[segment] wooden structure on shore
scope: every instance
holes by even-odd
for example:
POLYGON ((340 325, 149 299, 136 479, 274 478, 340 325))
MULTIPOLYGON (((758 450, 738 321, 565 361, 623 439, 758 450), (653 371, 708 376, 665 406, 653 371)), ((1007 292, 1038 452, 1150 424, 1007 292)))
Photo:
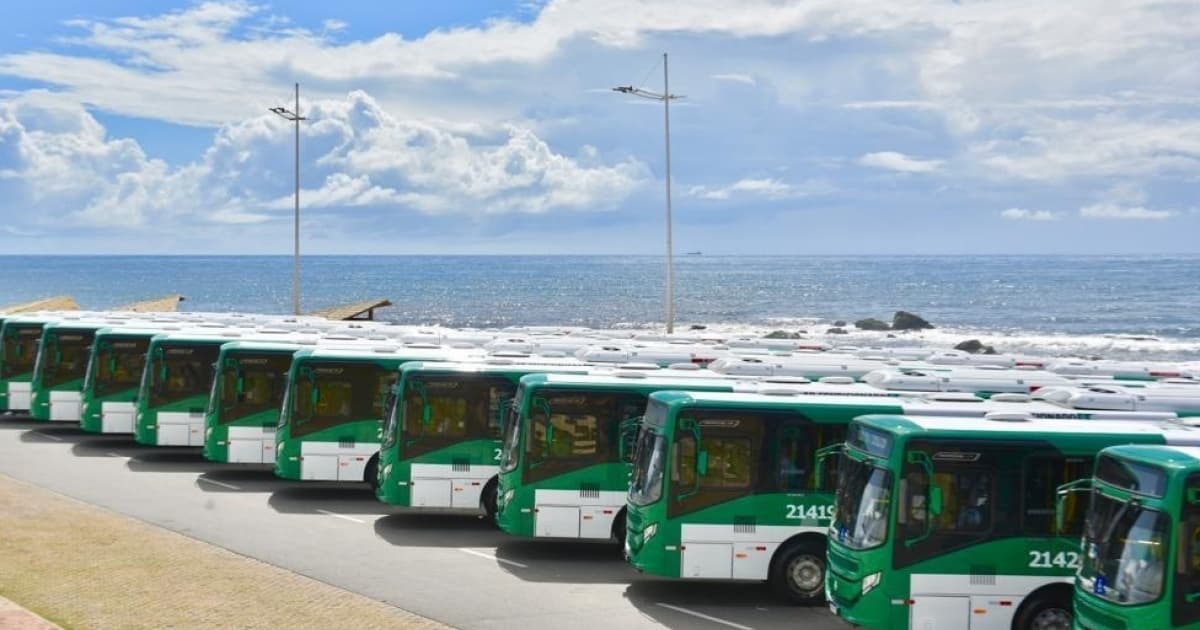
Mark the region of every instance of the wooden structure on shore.
POLYGON ((173 294, 160 298, 141 301, 117 307, 111 310, 118 311, 141 313, 168 312, 177 312, 179 303, 185 300, 185 296, 178 294, 173 294))
POLYGON ((375 310, 393 305, 388 299, 378 299, 349 304, 348 305, 315 311, 311 314, 333 320, 366 321, 375 320, 375 310))
POLYGON ((15 314, 39 311, 71 311, 80 310, 80 307, 71 295, 61 295, 18 304, 0 307, 0 313, 15 314))

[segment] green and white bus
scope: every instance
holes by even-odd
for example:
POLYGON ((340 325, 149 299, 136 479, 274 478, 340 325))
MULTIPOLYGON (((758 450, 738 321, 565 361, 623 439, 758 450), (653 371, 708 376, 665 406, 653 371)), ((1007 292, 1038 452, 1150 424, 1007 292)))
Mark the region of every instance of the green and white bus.
POLYGON ((254 333, 253 329, 215 329, 189 330, 158 335, 151 339, 136 401, 136 414, 134 426, 135 441, 140 444, 162 446, 204 446, 204 418, 213 380, 217 358, 222 345, 254 333))
POLYGON ((365 482, 374 485, 378 477, 377 466, 385 410, 403 364, 415 361, 457 361, 482 359, 483 352, 476 349, 461 349, 418 343, 405 346, 384 346, 352 350, 319 348, 300 350, 293 357, 275 439, 275 475, 285 479, 365 482))
POLYGON ((395 397, 388 410, 380 452, 376 493, 380 501, 397 507, 494 516, 503 423, 508 415, 521 377, 533 373, 586 373, 590 367, 575 360, 540 360, 536 364, 520 362, 534 357, 517 359, 493 358, 481 363, 410 363, 402 367, 395 397))
POLYGON ((206 411, 203 454, 206 459, 217 462, 249 464, 275 464, 275 434, 294 353, 315 344, 249 341, 239 341, 222 344, 217 359, 217 367, 206 411))
POLYGON ((1079 539, 1087 495, 1075 494, 1063 504, 1063 519, 1054 517, 1059 486, 1091 477, 1095 455, 1105 447, 1122 444, 1200 444, 1200 431, 1179 421, 1152 422, 1033 419, 1029 414, 1000 413, 966 418, 879 415, 860 417, 850 424, 840 457, 833 521, 829 530, 826 591, 831 609, 843 619, 860 626, 882 629, 914 628, 997 629, 1068 628, 1072 618, 1072 577, 1080 565, 1079 539))
POLYGON ((82 389, 93 344, 97 331, 110 326, 136 325, 136 320, 120 319, 104 320, 77 320, 46 324, 43 329, 31 384, 31 405, 30 414, 34 420, 79 423, 81 419, 82 403, 82 389))
POLYGON ((293 356, 297 351, 319 347, 340 350, 351 350, 378 346, 379 342, 333 330, 319 336, 292 334, 270 341, 234 341, 221 346, 205 418, 204 456, 213 462, 275 465, 275 437, 293 356))
POLYGON ((926 394, 921 396, 855 395, 846 391, 871 390, 867 385, 841 386, 820 383, 782 388, 772 383, 759 383, 759 393, 660 392, 653 394, 638 439, 629 491, 626 554, 633 566, 644 573, 686 579, 768 581, 778 594, 798 604, 814 604, 824 599, 826 535, 832 513, 832 484, 816 478, 815 465, 820 449, 843 441, 845 428, 857 415, 886 414, 959 417, 1018 412, 1041 418, 1092 420, 1113 417, 1157 422, 1175 417, 1168 413, 1137 414, 1080 412, 1017 395, 999 395, 987 400, 971 395, 926 394))
POLYGON ((145 327, 116 327, 99 329, 95 334, 81 390, 81 429, 89 433, 130 434, 134 433, 135 404, 151 339, 156 335, 181 331, 184 327, 179 324, 149 324, 145 327))
POLYGON ((1098 454, 1092 483, 1061 489, 1065 501, 1072 491, 1090 489, 1090 501, 1083 531, 1081 564, 1074 589, 1075 627, 1084 630, 1155 630, 1200 628, 1200 448, 1177 446, 1137 446, 1110 447, 1098 454))
POLYGON ((510 535, 525 537, 624 541, 625 535, 625 504, 628 489, 632 443, 651 393, 668 389, 681 390, 733 391, 737 380, 694 373, 669 377, 628 370, 612 375, 532 374, 521 378, 510 415, 504 427, 497 494, 496 524, 510 535))
POLYGON ((57 315, 7 316, 0 328, 0 412, 29 413, 32 408, 32 381, 43 328, 47 323, 58 321, 61 317, 57 315))

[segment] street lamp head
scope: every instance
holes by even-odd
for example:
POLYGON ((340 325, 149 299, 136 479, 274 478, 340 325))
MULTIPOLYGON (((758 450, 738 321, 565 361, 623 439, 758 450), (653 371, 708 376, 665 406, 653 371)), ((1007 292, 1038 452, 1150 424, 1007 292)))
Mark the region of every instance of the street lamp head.
POLYGON ((634 93, 635 89, 632 85, 628 86, 618 86, 611 89, 617 92, 623 93, 630 94, 634 93))

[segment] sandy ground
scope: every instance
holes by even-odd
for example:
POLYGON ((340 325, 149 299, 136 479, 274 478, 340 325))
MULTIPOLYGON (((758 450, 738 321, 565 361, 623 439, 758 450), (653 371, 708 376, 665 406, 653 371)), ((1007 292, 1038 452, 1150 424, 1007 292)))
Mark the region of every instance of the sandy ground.
MULTIPOLYGON (((334 628, 446 628, 436 622, 317 581, 142 522, 85 504, 0 474, 0 584, 0 594, 67 629, 284 628, 328 630, 334 628)), ((37 624, 0 602, 0 630, 40 630, 54 626, 37 624)))

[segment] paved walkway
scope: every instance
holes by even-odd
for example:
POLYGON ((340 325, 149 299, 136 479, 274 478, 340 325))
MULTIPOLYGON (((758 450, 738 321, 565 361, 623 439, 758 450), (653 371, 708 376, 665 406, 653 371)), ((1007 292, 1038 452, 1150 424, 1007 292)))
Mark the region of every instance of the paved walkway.
POLYGON ((31 612, 7 599, 0 597, 0 630, 61 630, 60 627, 31 612))
MULTIPOLYGON (((139 521, 71 499, 0 474, 0 559, 0 593, 53 619, 67 629, 274 628, 436 629, 446 627, 406 611, 139 521)), ((27 630, 55 628, 14 605, 0 607, 0 630, 27 630)))

